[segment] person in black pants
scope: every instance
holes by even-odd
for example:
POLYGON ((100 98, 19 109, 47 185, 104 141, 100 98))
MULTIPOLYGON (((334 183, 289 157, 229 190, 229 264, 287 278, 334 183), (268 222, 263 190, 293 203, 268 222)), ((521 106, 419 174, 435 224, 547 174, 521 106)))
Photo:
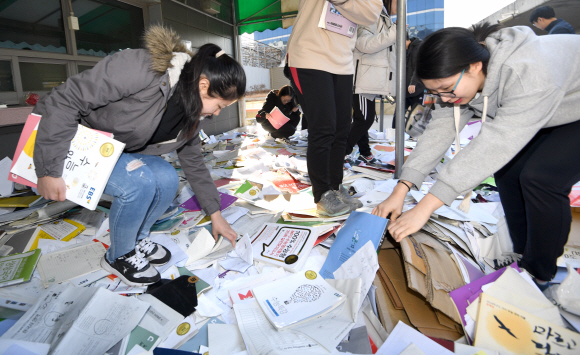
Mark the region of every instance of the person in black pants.
POLYGON ((359 150, 359 158, 356 160, 369 164, 373 164, 378 163, 378 160, 373 156, 370 148, 368 131, 371 127, 375 119, 376 114, 375 101, 368 99, 364 94, 353 94, 353 119, 347 142, 346 154, 350 154, 353 150, 354 146, 358 144, 359 150))
POLYGON ((256 116, 256 120, 266 131, 270 133, 273 138, 286 139, 295 133, 297 127, 300 121, 300 113, 294 99, 294 91, 291 86, 287 85, 278 90, 273 90, 268 94, 267 99, 262 108, 256 116), (270 112, 276 107, 286 116, 291 120, 287 122, 284 125, 277 129, 270 123, 271 116, 270 112))

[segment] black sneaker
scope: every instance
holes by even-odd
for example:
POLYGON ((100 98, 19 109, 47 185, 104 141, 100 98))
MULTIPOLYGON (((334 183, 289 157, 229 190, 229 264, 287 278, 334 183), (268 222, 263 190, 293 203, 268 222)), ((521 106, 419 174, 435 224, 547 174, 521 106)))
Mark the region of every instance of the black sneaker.
POLYGON ((101 261, 101 267, 106 271, 119 277, 126 285, 137 287, 147 286, 159 281, 161 277, 158 271, 145 259, 143 254, 134 250, 118 258, 114 262, 109 262, 104 255, 101 261))
POLYGON ((154 242, 150 241, 149 236, 140 241, 136 246, 136 250, 142 253, 149 263, 155 267, 162 266, 168 263, 171 258, 171 252, 163 246, 154 242))
POLYGON ((359 156, 357 159, 357 161, 359 161, 368 165, 380 165, 380 161, 377 159, 371 154, 372 155, 367 156, 367 157, 360 155, 359 156))

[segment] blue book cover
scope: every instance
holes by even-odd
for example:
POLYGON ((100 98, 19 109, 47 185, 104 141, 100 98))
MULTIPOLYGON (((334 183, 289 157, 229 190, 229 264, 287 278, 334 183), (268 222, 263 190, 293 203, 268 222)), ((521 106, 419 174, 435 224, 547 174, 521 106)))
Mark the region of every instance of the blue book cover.
POLYGON ((387 219, 363 212, 359 212, 353 211, 339 231, 334 242, 331 247, 327 258, 320 271, 320 275, 326 279, 334 279, 333 273, 346 261, 363 246, 370 240, 373 244, 376 250, 379 248, 386 233, 387 219))

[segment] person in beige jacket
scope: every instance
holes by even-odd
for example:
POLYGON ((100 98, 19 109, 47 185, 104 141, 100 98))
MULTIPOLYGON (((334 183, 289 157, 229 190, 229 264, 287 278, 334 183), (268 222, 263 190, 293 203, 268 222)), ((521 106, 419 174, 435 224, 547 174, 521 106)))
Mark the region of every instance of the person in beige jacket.
POLYGON ((396 34, 396 27, 391 20, 390 15, 396 14, 397 0, 383 0, 383 9, 377 22, 370 26, 359 26, 354 56, 355 71, 353 103, 353 120, 347 142, 346 155, 351 154, 355 145, 359 146, 359 157, 352 163, 356 164, 363 163, 372 165, 379 162, 373 156, 369 144, 368 131, 373 124, 376 112, 375 107, 375 99, 379 96, 394 96, 396 88, 395 72, 396 64, 395 48, 396 34))
POLYGON ((334 216, 344 214, 361 206, 359 201, 350 197, 342 184, 344 153, 350 128, 352 105, 352 90, 354 69, 353 60, 353 52, 356 42, 356 25, 372 25, 377 21, 383 5, 381 0, 336 0, 329 2, 344 17, 354 23, 349 27, 354 35, 350 36, 344 35, 319 27, 321 16, 327 5, 326 0, 300 0, 298 14, 288 44, 288 64, 291 74, 291 82, 300 103, 309 122, 309 129, 307 159, 308 172, 312 183, 314 199, 317 204, 317 211, 324 215, 334 216))

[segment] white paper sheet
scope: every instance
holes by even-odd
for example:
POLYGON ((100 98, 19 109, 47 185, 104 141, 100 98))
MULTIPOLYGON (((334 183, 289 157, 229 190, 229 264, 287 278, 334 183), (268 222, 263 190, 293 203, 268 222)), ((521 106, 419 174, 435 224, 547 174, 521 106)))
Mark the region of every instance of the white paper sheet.
POLYGON ((162 348, 166 348, 177 349, 182 345, 188 340, 195 336, 199 330, 195 323, 195 318, 192 314, 180 322, 176 327, 172 329, 165 341, 158 346, 162 348))
POLYGON ((212 354, 222 354, 226 355, 241 352, 246 350, 242 336, 237 325, 231 324, 208 324, 208 343, 212 354))
POLYGON ((314 341, 300 333, 295 332, 290 329, 283 331, 277 331, 268 321, 255 299, 251 301, 236 303, 234 309, 239 328, 249 353, 253 355, 266 355, 273 354, 282 355, 289 354, 293 355, 299 353, 303 355, 326 354, 330 353, 314 341))
POLYGON ((100 262, 106 251, 104 247, 101 243, 93 243, 73 248, 67 249, 41 256, 37 267, 41 278, 45 286, 62 282, 101 269, 100 262))
POLYGON ((238 240, 234 249, 227 254, 227 259, 219 261, 219 263, 224 269, 236 271, 244 273, 249 267, 253 265, 253 256, 252 245, 248 234, 246 233, 243 237, 238 240))
POLYGON ((223 313, 222 309, 211 301, 209 299, 204 293, 198 297, 198 305, 196 308, 195 315, 198 316, 208 318, 219 316, 223 313))
POLYGON ((181 266, 185 266, 185 262, 187 261, 188 257, 186 253, 167 235, 163 234, 150 234, 150 240, 163 246, 168 249, 171 253, 171 258, 168 263, 162 266, 156 268, 161 274, 173 265, 181 266))
POLYGON ((294 331, 299 332, 309 337, 325 348, 326 350, 331 351, 344 339, 356 324, 360 300, 363 299, 360 294, 361 282, 359 278, 344 280, 337 280, 327 279, 328 284, 347 295, 347 300, 337 308, 322 316, 291 328, 294 331))
POLYGON ((249 210, 245 208, 237 206, 231 206, 226 209, 227 210, 222 211, 222 215, 230 225, 234 223, 243 216, 247 214, 249 210))
POLYGON ((120 296, 99 288, 77 288, 67 284, 53 285, 43 293, 37 303, 10 329, 3 335, 1 339, 14 339, 51 344, 51 355, 68 355, 73 348, 76 355, 101 355, 128 334, 139 322, 149 307, 147 303, 131 298, 120 296))
POLYGON ((426 354, 433 355, 453 355, 453 353, 404 323, 400 321, 398 323, 389 336, 386 341, 377 352, 376 355, 399 355, 408 346, 412 343, 426 354))
MULTIPOLYGON (((368 293, 379 267, 377 253, 372 242, 369 241, 339 267, 333 274, 336 279, 353 279, 360 278, 362 282, 361 281, 360 295, 365 295, 368 293)), ((364 301, 364 297, 360 297, 358 308, 356 309, 357 313, 364 301)))
POLYGON ((9 339, 0 339, 0 355, 44 355, 48 354, 50 348, 50 344, 29 342, 25 341, 9 339))

